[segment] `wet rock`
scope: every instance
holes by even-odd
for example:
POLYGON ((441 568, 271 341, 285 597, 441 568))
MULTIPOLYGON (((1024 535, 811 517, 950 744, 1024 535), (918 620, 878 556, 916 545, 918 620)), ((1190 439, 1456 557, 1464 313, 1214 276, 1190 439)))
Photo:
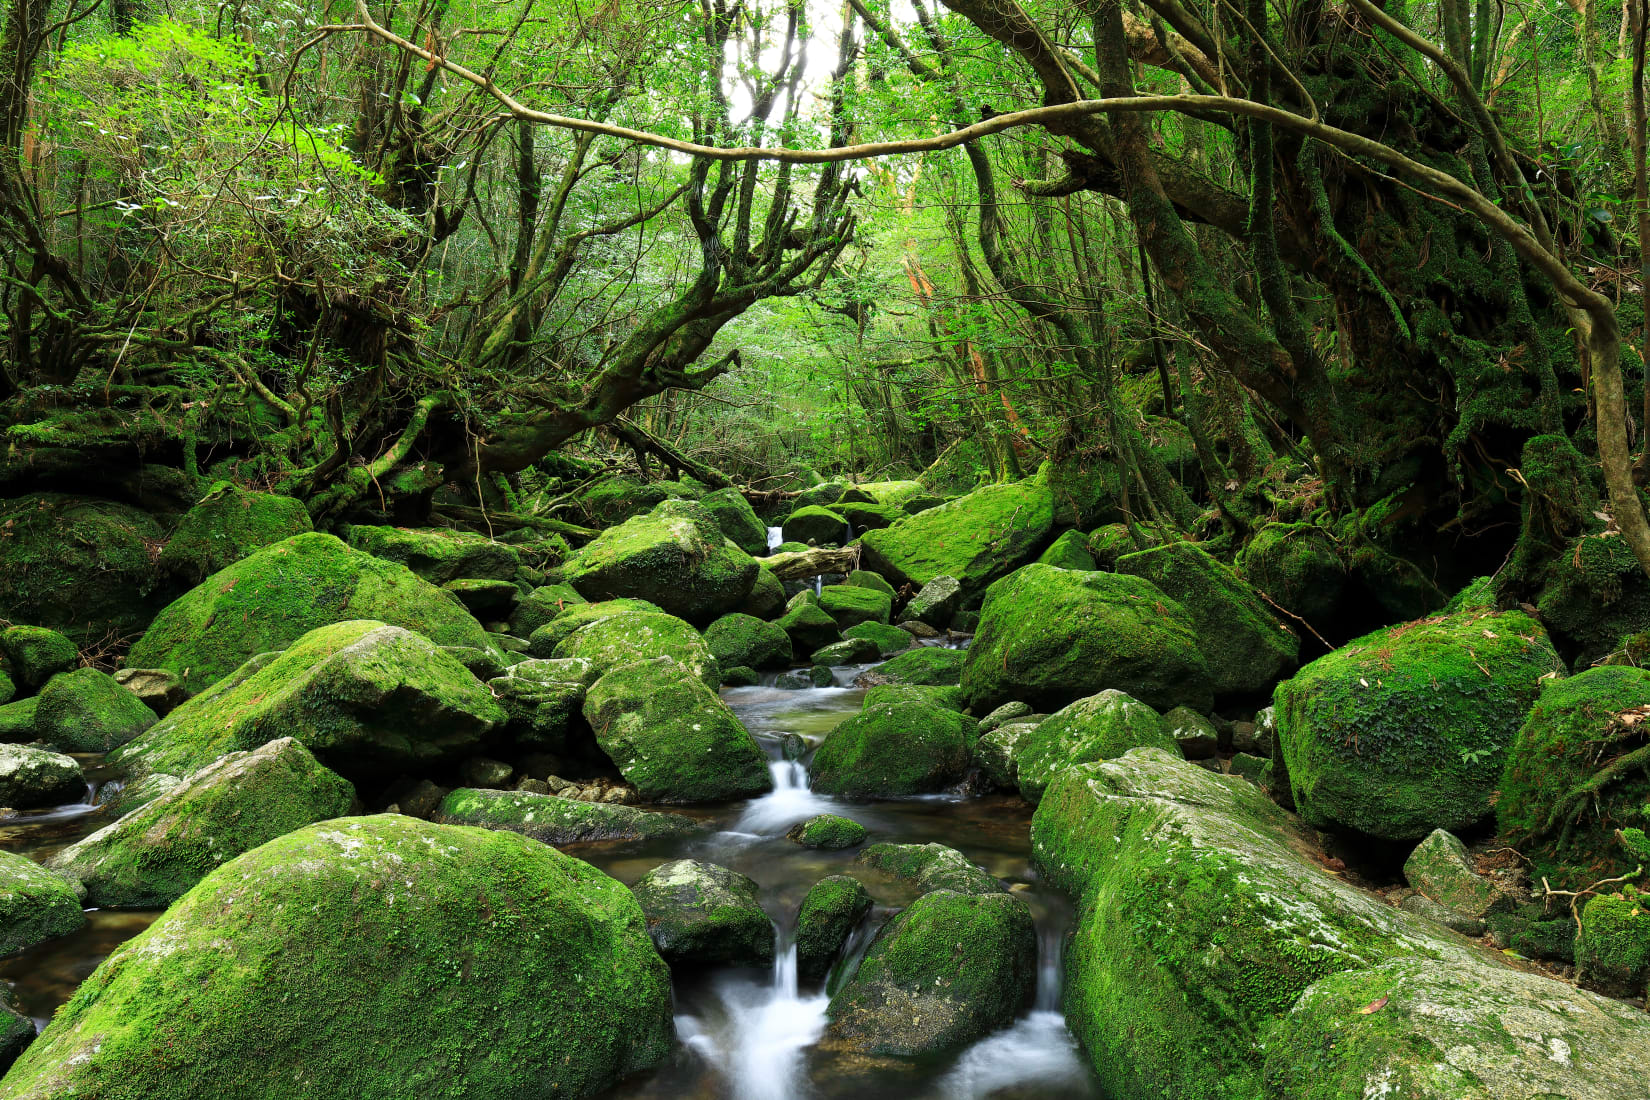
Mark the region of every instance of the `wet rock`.
POLYGON ((9 985, 0 983, 0 1074, 4 1074, 34 1039, 36 1034, 34 1021, 22 1012, 9 985))
POLYGON ((731 667, 723 667, 721 673, 721 686, 725 688, 754 686, 760 683, 760 674, 754 669, 744 666, 735 666, 731 667))
POLYGON ((632 889, 646 917, 647 928, 661 956, 672 965, 756 965, 772 962, 774 947, 773 924, 757 902, 758 885, 746 876, 719 865, 685 858, 664 864, 645 874, 632 889))
POLYGON ((824 688, 834 686, 835 682, 835 675, 830 666, 816 663, 809 668, 807 675, 810 685, 816 688, 824 688))
POLYGON ((975 727, 973 721, 939 706, 916 691, 887 688, 867 696, 862 711, 836 726, 816 752, 811 771, 811 785, 815 791, 852 798, 871 798, 937 792, 959 782, 968 770, 975 727))
POLYGON ((799 654, 810 653, 841 640, 842 636, 836 620, 814 602, 798 601, 777 620, 777 624, 790 638, 793 652, 799 654))
POLYGON ((810 656, 810 661, 817 665, 836 666, 861 664, 878 660, 882 654, 876 642, 869 639, 845 638, 844 640, 817 650, 810 656))
POLYGON ((85 667, 56 675, 41 690, 34 720, 34 735, 66 752, 105 752, 132 741, 156 722, 156 714, 131 692, 125 689, 109 675, 93 668, 85 667))
POLYGON ((26 857, 0 850, 0 958, 29 949, 47 940, 73 932, 85 924, 81 902, 72 884, 26 857))
POLYGON ((1155 711, 1122 692, 1109 689, 1064 707, 1034 727, 1017 755, 1017 774, 1021 796, 1034 803, 1040 800, 1052 780, 1067 767, 1118 757, 1131 749, 1144 746, 1155 747, 1179 755, 1180 750, 1155 711))
POLYGON ((749 594, 757 576, 756 560, 725 538, 713 515, 697 503, 667 500, 645 516, 635 517, 604 531, 564 564, 564 579, 589 600, 605 600, 627 597, 647 600, 667 612, 696 624, 706 624, 739 606, 749 594))
POLYGON ((784 668, 791 664, 793 652, 791 639, 780 625, 741 613, 731 613, 716 620, 704 631, 704 642, 722 667, 745 666, 755 669, 784 668))
POLYGON ((1476 872, 1461 840, 1440 828, 1432 833, 1415 848, 1405 862, 1403 871, 1409 885, 1439 903, 1469 917, 1481 919, 1494 909, 1511 909, 1512 901, 1492 880, 1476 872))
POLYGON ((851 819, 831 814, 821 814, 793 826, 785 833, 788 839, 806 848, 836 850, 854 847, 864 842, 868 834, 866 828, 858 822, 851 819))
POLYGON ((178 673, 165 669, 122 668, 114 673, 115 681, 136 696, 158 716, 163 717, 187 700, 189 694, 182 677, 178 673))
MULTIPOLYGON (((435 813, 436 819, 445 824, 474 826, 512 831, 555 846, 595 841, 624 840, 645 840, 691 836, 702 831, 700 824, 682 815, 643 810, 613 802, 576 800, 549 793, 550 784, 532 780, 545 788, 545 792, 487 790, 462 788, 446 793, 435 813)), ((565 792, 571 785, 558 779, 559 788, 565 792)))
POLYGON ((970 862, 960 851, 936 843, 918 844, 879 843, 862 850, 856 858, 856 862, 911 884, 921 893, 943 889, 962 894, 983 894, 1001 892, 1004 888, 1001 882, 970 862))
POLYGON ((799 979, 805 982, 823 981, 853 932, 871 909, 872 900, 862 884, 849 875, 834 875, 816 882, 806 894, 798 914, 795 937, 799 979))
POLYGON ((21 744, 0 744, 0 805, 20 810, 80 802, 86 796, 86 784, 79 764, 72 757, 21 744))
POLYGON ((0 650, 7 659, 12 677, 20 688, 32 691, 42 686, 58 673, 70 671, 78 664, 79 656, 76 644, 63 634, 41 627, 19 625, 0 630, 0 650))

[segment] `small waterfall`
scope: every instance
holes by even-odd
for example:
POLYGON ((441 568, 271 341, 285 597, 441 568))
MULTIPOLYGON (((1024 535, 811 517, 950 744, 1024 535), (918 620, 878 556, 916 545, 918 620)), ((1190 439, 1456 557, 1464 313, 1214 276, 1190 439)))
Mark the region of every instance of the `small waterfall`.
POLYGON ((819 575, 814 578, 815 582, 815 588, 816 596, 822 595, 823 579, 823 575, 819 575))
POLYGON ((770 554, 778 548, 783 542, 783 531, 782 527, 766 527, 767 543, 767 549, 770 554))
POLYGON ((822 813, 841 812, 844 808, 832 799, 814 794, 809 788, 806 767, 799 761, 775 760, 769 766, 774 788, 770 793, 749 803, 734 826, 736 832, 769 836, 782 834, 790 826, 822 813))

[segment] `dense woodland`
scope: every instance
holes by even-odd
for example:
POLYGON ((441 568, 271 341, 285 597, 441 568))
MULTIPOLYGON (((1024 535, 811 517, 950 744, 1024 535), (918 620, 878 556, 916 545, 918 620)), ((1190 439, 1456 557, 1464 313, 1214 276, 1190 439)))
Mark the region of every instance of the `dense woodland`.
POLYGON ((1650 201, 1645 70, 1650 0, 317 0, 3 0, 0 64, 0 1061, 0 1099, 583 1097, 1334 1100, 1345 1097, 1643 1100, 1650 1026, 1650 418, 1650 201))

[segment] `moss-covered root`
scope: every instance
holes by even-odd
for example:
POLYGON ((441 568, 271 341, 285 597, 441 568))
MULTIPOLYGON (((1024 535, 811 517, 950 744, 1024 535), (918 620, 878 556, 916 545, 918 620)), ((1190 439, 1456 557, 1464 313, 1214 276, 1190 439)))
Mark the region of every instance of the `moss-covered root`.
POLYGON ((27 858, 13 853, 0 851, 0 957, 23 951, 49 939, 75 931, 84 924, 84 916, 79 898, 71 884, 27 858))
POLYGON ((322 822, 264 845, 212 872, 143 933, 118 948, 83 984, 0 1086, 4 1100, 42 1100, 70 1095, 136 1100, 191 1096, 255 1097, 271 1100, 400 1100, 410 1096, 587 1097, 605 1090, 624 1074, 657 1064, 673 1045, 668 971, 646 935, 641 910, 626 888, 585 863, 512 833, 434 825, 395 815, 322 822))
POLYGON ((852 933, 870 910, 873 902, 862 883, 848 875, 833 875, 816 882, 805 896, 798 915, 795 936, 799 979, 806 982, 823 981, 852 933))

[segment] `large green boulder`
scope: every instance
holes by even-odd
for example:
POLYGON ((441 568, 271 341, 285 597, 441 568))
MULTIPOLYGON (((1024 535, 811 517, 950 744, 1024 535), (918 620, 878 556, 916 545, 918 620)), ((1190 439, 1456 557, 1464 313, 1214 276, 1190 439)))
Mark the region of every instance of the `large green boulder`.
POLYGON ((976 592, 1025 563, 1047 539, 1053 524, 1054 498, 1045 481, 1033 478, 1011 483, 991 485, 880 530, 866 532, 860 539, 864 564, 897 585, 911 584, 919 588, 940 575, 955 577, 966 592, 976 592))
POLYGON ((69 756, 22 744, 0 744, 0 806, 16 810, 27 809, 81 802, 87 794, 87 786, 79 763, 69 756))
POLYGON ((574 606, 583 605, 588 602, 569 585, 558 583, 535 588, 519 598, 511 612, 509 621, 510 631, 516 637, 529 638, 541 627, 555 619, 563 612, 574 606))
POLYGON ((625 1074, 657 1065, 673 1047, 670 976, 645 934, 641 910, 625 887, 577 859, 512 833, 435 825, 396 815, 332 820, 286 835, 237 858, 209 875, 146 930, 120 947, 91 975, 0 1085, 5 1100, 82 1096, 137 1100, 183 1097, 258 1097, 264 1100, 402 1100, 408 1096, 587 1097, 603 1092, 625 1074))
POLYGON ((437 809, 437 820, 444 824, 473 826, 514 832, 554 846, 596 841, 633 841, 692 836, 702 831, 701 824, 679 814, 650 811, 622 804, 589 802, 530 792, 461 788, 448 792, 437 809))
POLYGON ((315 628, 347 620, 371 619, 417 632, 439 645, 493 649, 486 632, 455 597, 410 572, 405 566, 354 550, 332 535, 308 532, 269 546, 218 572, 168 606, 133 647, 126 661, 130 667, 169 669, 183 675, 188 689, 197 693, 233 671, 251 656, 283 649, 315 628))
POLYGON ((992 585, 986 594, 979 625, 963 666, 961 686, 970 706, 979 714, 1015 699, 1047 712, 1108 688, 1120 690, 1161 711, 1182 704, 1201 710, 1209 708, 1213 692, 1212 679, 1190 618, 1181 606, 1143 578, 1123 574, 1071 571, 1034 563, 992 585))
POLYGON ((847 875, 832 875, 815 883, 808 891, 799 910, 795 932, 798 977, 805 982, 823 981, 853 932, 871 909, 872 901, 864 886, 856 879, 847 875))
POLYGON ((550 658, 560 643, 577 631, 600 620, 630 612, 664 613, 659 607, 645 600, 631 599, 618 599, 591 603, 581 599, 565 607, 528 633, 529 652, 533 657, 550 658))
POLYGON ((907 650, 869 671, 862 679, 868 683, 926 686, 950 686, 959 684, 966 659, 965 651, 936 646, 920 646, 907 650))
POLYGON ((0 706, 0 743, 28 742, 35 739, 34 727, 38 704, 38 696, 31 696, 0 706))
POLYGON ((857 585, 839 584, 823 586, 818 593, 819 607, 832 617, 840 629, 844 630, 864 622, 889 623, 892 601, 890 595, 872 588, 857 585))
POLYGON ((346 815, 356 795, 351 784, 320 764, 298 741, 284 737, 253 750, 232 752, 188 777, 167 792, 53 856, 48 864, 62 876, 85 887, 87 904, 105 908, 164 908, 225 862, 264 843, 318 821, 346 815))
POLYGON ((1019 790, 1027 801, 1037 803, 1056 774, 1070 766, 1115 758, 1136 747, 1155 747, 1178 756, 1181 752, 1172 736, 1163 729, 1158 713, 1122 692, 1110 689, 1070 704, 1042 721, 1025 739, 1014 757, 1019 790))
POLYGON ((911 515, 943 503, 943 498, 933 493, 919 481, 911 480, 862 483, 857 486, 859 490, 871 496, 878 504, 898 506, 911 515))
POLYGON ((747 554, 759 555, 767 552, 767 530, 739 489, 730 487, 709 493, 700 498, 699 503, 714 519, 724 535, 747 554))
POLYGON ((400 770, 452 763, 476 750, 490 731, 507 717, 490 691, 453 657, 421 635, 376 621, 338 622, 306 633, 282 653, 249 661, 242 669, 186 703, 111 756, 109 762, 143 772, 186 776, 230 752, 257 748, 280 738, 293 737, 331 769, 353 777, 389 776, 400 770))
POLYGON ((285 496, 248 490, 229 482, 218 482, 182 517, 156 562, 160 569, 192 586, 261 548, 314 529, 309 514, 300 501, 285 496))
POLYGON ((924 894, 885 925, 876 937, 851 980, 831 998, 823 1044, 829 1050, 898 1057, 929 1057, 954 1051, 1009 1023, 1030 1004, 1036 985, 1037 939, 1030 911, 1023 901, 1007 893, 967 894, 938 890, 924 894))
POLYGON ((759 904, 757 884, 747 876, 719 865, 692 859, 678 859, 653 868, 631 888, 646 918, 647 929, 662 958, 671 964, 712 965, 757 965, 772 962, 774 951, 774 926, 759 904))
POLYGON ((782 522, 782 533, 785 541, 819 545, 831 544, 842 545, 850 540, 847 521, 839 512, 829 508, 817 506, 804 506, 796 509, 782 522))
POLYGON ((946 890, 962 894, 986 894, 1003 892, 1005 888, 1000 881, 974 864, 961 852, 936 842, 922 844, 880 843, 864 848, 856 858, 856 863, 877 870, 921 894, 936 890, 946 890))
POLYGON ((587 695, 582 710, 601 748, 645 800, 676 802, 715 801, 760 795, 773 787, 766 755, 715 690, 668 656, 615 667, 596 681, 587 695))
POLYGON ((55 675, 40 692, 35 714, 34 735, 66 752, 104 753, 131 741, 153 725, 156 718, 154 712, 135 695, 102 671, 87 666, 55 675))
POLYGON ((42 627, 15 625, 0 631, 0 651, 5 657, 18 686, 26 690, 37 689, 59 673, 71 670, 79 663, 79 652, 74 642, 61 633, 42 627))
POLYGON ((756 669, 789 667, 793 653, 790 638, 780 626, 746 614, 732 613, 715 620, 704 632, 705 643, 722 668, 744 666, 756 669))
POLYGON ((580 756, 588 745, 588 734, 578 719, 587 688, 600 673, 591 662, 583 660, 528 659, 511 666, 501 675, 488 680, 486 684, 507 715, 504 732, 510 743, 518 749, 538 749, 569 756, 580 756))
POLYGON ((1283 608, 1315 624, 1331 625, 1325 621, 1336 609, 1346 584, 1346 568, 1331 537, 1316 525, 1304 523, 1268 524, 1256 532, 1238 555, 1237 567, 1247 580, 1283 608))
POLYGON ((1635 754, 1644 754, 1646 714, 1650 714, 1650 670, 1629 666, 1598 666, 1566 679, 1549 679, 1522 722, 1506 756, 1495 807, 1499 829, 1507 841, 1536 861, 1536 873, 1551 876, 1555 888, 1582 889, 1596 880, 1629 872, 1638 862, 1613 840, 1615 829, 1650 829, 1650 774, 1631 764, 1635 754))
POLYGON ((903 652, 911 648, 915 640, 911 634, 897 627, 877 622, 861 622, 842 631, 842 638, 871 641, 877 646, 879 656, 886 658, 903 652))
POLYGON ((830 509, 840 515, 856 534, 868 530, 884 528, 907 517, 907 511, 899 506, 843 500, 830 509))
POLYGON ((776 623, 791 640, 793 654, 808 654, 842 640, 842 635, 835 619, 815 602, 804 600, 795 602, 776 623))
POLYGON ((668 657, 712 689, 720 685, 720 666, 702 636, 686 622, 668 614, 636 611, 604 617, 570 634, 556 646, 552 656, 557 659, 577 658, 588 660, 599 676, 624 665, 668 657))
POLYGON ((1068 530, 1057 537, 1037 559, 1039 563, 1065 569, 1090 571, 1099 568, 1087 548, 1087 534, 1076 530, 1068 530))
POLYGON ((1189 618, 1209 669, 1213 689, 1217 695, 1250 694, 1269 691, 1278 679, 1297 665, 1299 639, 1279 622, 1252 587, 1201 548, 1185 542, 1170 542, 1156 548, 1119 557, 1115 571, 1144 578, 1180 605, 1189 618))
POLYGON ((581 494, 578 503, 592 523, 601 526, 619 524, 635 516, 645 514, 664 501, 680 498, 680 487, 663 482, 641 483, 622 476, 614 476, 600 479, 581 494))
POLYGON ((1539 693, 1543 679, 1563 674, 1563 665, 1539 624, 1521 612, 1473 612, 1409 622, 1370 634, 1313 662, 1275 690, 1276 734, 1295 805, 1314 826, 1347 828, 1393 840, 1417 840, 1438 828, 1454 831, 1473 825, 1488 814, 1516 732, 1539 693))
POLYGON ((405 528, 386 526, 353 525, 346 531, 349 546, 383 559, 400 563, 422 578, 434 584, 443 585, 461 578, 478 578, 510 581, 521 566, 520 553, 514 547, 477 533, 441 528, 405 528))
POLYGON ((1650 990, 1650 900, 1631 884, 1621 884, 1621 892, 1596 895, 1588 899, 1580 914, 1580 925, 1575 942, 1576 960, 1581 972, 1593 985, 1615 996, 1641 1000, 1650 990))
POLYGON ((937 629, 947 628, 960 607, 963 594, 961 584, 956 578, 946 575, 940 575, 928 581, 914 594, 901 611, 901 622, 921 622, 937 629))
POLYGON ((137 508, 104 500, 47 493, 0 500, 0 553, 5 565, 0 571, 0 621, 29 623, 62 631, 83 646, 140 635, 163 602, 165 594, 155 564, 154 552, 164 541, 164 531, 153 517, 137 508))
POLYGON ((937 792, 954 785, 964 777, 969 766, 976 724, 972 720, 937 705, 917 691, 888 688, 867 700, 861 712, 836 725, 816 752, 810 772, 812 788, 817 792, 852 798, 872 798, 937 792))
POLYGON ((750 592, 738 607, 738 611, 765 620, 776 619, 786 611, 786 597, 783 584, 766 565, 759 563, 757 575, 750 592))
MULTIPOLYGON (((83 925, 85 920, 80 901, 74 889, 67 881, 24 856, 0 850, 0 958, 34 947, 47 940, 74 932, 83 925)), ((8 1095, 0 1089, 0 1096, 8 1095)))
POLYGON ((737 607, 747 597, 756 579, 757 561, 725 538, 713 515, 695 502, 667 501, 646 515, 636 517, 607 530, 578 551, 563 567, 565 580, 588 599, 595 601, 629 597, 650 601, 666 611, 701 626, 737 607))

